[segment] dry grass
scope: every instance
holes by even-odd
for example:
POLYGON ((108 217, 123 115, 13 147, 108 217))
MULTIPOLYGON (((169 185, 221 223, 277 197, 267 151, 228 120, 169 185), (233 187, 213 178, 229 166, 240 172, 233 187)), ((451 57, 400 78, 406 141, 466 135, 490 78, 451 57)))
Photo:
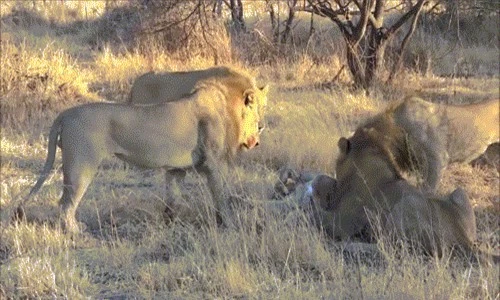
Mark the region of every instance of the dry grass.
MULTIPOLYGON (((260 147, 245 154, 231 177, 226 178, 231 194, 242 202, 228 217, 226 226, 218 228, 210 212, 211 202, 205 181, 192 174, 178 184, 179 218, 167 225, 164 220, 163 175, 161 171, 141 171, 114 160, 105 163, 87 192, 76 216, 86 229, 81 235, 72 237, 61 231, 57 221, 57 202, 62 190, 62 177, 59 171, 49 178, 28 210, 32 222, 11 223, 5 216, 34 184, 46 156, 46 133, 56 113, 77 104, 102 99, 123 101, 135 76, 151 70, 187 70, 212 66, 213 58, 195 54, 188 61, 151 43, 148 51, 109 43, 96 48, 87 40, 100 30, 83 25, 81 30, 61 31, 62 25, 71 27, 74 22, 94 22, 104 15, 105 1, 35 2, 5 2, 1 4, 2 31, 0 83, 2 117, 0 203, 2 216, 0 232, 0 298, 241 298, 293 298, 476 299, 497 299, 499 295, 499 271, 497 267, 482 266, 446 256, 441 259, 425 257, 382 241, 378 243, 379 255, 349 253, 318 231, 302 212, 296 211, 289 217, 261 209, 258 203, 270 200, 279 167, 286 165, 302 170, 324 171, 333 175, 338 138, 351 132, 361 120, 383 108, 387 102, 414 93, 439 102, 466 103, 498 96, 498 75, 488 78, 445 78, 413 72, 404 73, 393 86, 377 85, 369 96, 349 90, 349 75, 345 70, 336 83, 330 84, 344 63, 339 40, 326 22, 318 21, 317 40, 299 43, 307 31, 307 17, 296 28, 297 47, 287 52, 290 57, 269 50, 267 25, 256 21, 250 25, 263 34, 250 34, 235 41, 220 40, 231 64, 249 69, 262 82, 270 82, 273 86, 267 118, 268 128, 263 135, 260 147), (13 10, 21 8, 30 13, 17 14, 17 26, 13 19, 13 10)), ((461 185, 468 191, 476 211, 479 241, 488 248, 499 249, 499 173, 494 168, 453 165, 446 171, 440 189, 443 193, 461 185)), ((462 49, 461 53, 480 62, 498 59, 498 48, 475 44, 481 55, 471 47, 462 49)), ((453 69, 453 63, 442 59, 435 68, 453 69)))

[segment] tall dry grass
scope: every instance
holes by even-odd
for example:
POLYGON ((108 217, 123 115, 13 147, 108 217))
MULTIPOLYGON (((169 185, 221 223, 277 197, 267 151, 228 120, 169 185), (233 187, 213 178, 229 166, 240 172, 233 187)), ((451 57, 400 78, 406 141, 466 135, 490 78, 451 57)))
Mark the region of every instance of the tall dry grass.
MULTIPOLYGON (((346 251, 349 246, 334 242, 318 230, 301 211, 293 210, 289 215, 264 209, 262 204, 271 198, 278 168, 285 165, 298 169, 334 173, 338 137, 347 135, 365 118, 383 108, 387 102, 414 93, 435 101, 466 103, 498 96, 498 78, 445 78, 432 75, 439 70, 453 69, 454 60, 440 60, 425 77, 418 72, 404 72, 392 86, 378 85, 367 95, 349 89, 349 74, 345 71, 332 83, 344 63, 342 43, 329 21, 317 19, 316 36, 308 37, 307 16, 300 16, 294 31, 295 43, 292 47, 273 45, 268 24, 249 15, 249 33, 233 37, 224 29, 215 43, 229 64, 245 68, 257 76, 259 83, 272 83, 266 129, 260 147, 245 154, 232 174, 224 180, 236 204, 223 227, 217 226, 211 211, 212 204, 205 180, 192 173, 176 184, 177 219, 165 223, 164 177, 161 171, 142 171, 111 160, 100 170, 83 199, 76 217, 85 228, 80 236, 68 236, 59 228, 57 203, 62 187, 59 153, 55 172, 47 181, 35 200, 26 206, 32 222, 11 222, 3 218, 0 230, 0 298, 272 298, 291 299, 295 298, 498 299, 498 268, 479 265, 445 255, 439 259, 419 255, 381 239, 374 253, 346 251)), ((111 2, 115 15, 106 10, 104 1, 86 1, 45 2, 5 1, 1 4, 2 32, 0 82, 2 122, 0 149, 1 154, 0 213, 8 212, 26 195, 38 176, 46 156, 46 133, 55 115, 65 109, 83 102, 106 100, 123 101, 135 76, 149 71, 198 69, 211 66, 215 62, 211 52, 192 52, 188 59, 180 52, 168 52, 153 38, 130 44, 116 37, 130 29, 113 16, 128 15, 129 2, 111 2), (102 32, 102 24, 112 24, 114 38, 102 32)), ((493 168, 458 165, 447 169, 440 189, 445 192, 462 185, 468 192, 477 214, 479 242, 490 249, 499 250, 498 227, 498 171, 493 168)), ((460 51, 477 60, 479 65, 490 65, 499 49, 486 43, 468 49, 485 49, 480 53, 464 48, 460 51)), ((432 54, 446 52, 447 44, 439 42, 445 37, 426 32, 425 40, 436 49, 432 54)))

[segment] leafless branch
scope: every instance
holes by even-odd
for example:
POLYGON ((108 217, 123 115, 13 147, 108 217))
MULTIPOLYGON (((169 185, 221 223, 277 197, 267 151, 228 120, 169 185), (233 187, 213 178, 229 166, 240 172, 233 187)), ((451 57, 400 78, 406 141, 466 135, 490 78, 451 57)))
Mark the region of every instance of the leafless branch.
POLYGON ((356 28, 355 33, 353 38, 354 42, 353 46, 357 46, 357 45, 361 40, 364 37, 369 19, 370 13, 371 15, 370 10, 372 2, 369 0, 363 2, 363 5, 361 9, 360 8, 361 13, 361 17, 357 27, 356 28))
POLYGON ((350 26, 342 21, 339 16, 345 16, 346 12, 346 9, 342 7, 336 10, 333 10, 330 3, 327 1, 314 1, 318 3, 313 3, 313 0, 307 0, 310 6, 311 12, 321 16, 326 17, 333 21, 339 28, 344 36, 352 40, 352 32, 349 31, 350 26))
POLYGON ((417 14, 419 14, 422 9, 423 5, 427 3, 429 1, 424 0, 420 0, 406 13, 392 26, 388 29, 386 33, 386 37, 388 37, 395 33, 411 18, 417 14))
POLYGON ((152 29, 148 30, 146 28, 145 33, 148 34, 154 34, 170 28, 179 24, 184 23, 188 20, 194 15, 195 15, 200 7, 201 3, 199 1, 198 3, 190 13, 185 17, 178 20, 172 21, 170 20, 157 23, 152 29))
POLYGON ((397 52, 396 56, 396 60, 393 66, 393 68, 389 76, 387 81, 388 83, 392 82, 393 79, 397 72, 400 67, 404 51, 406 48, 408 42, 415 31, 417 24, 418 18, 421 11, 421 9, 420 8, 413 16, 412 23, 409 30, 408 31, 403 40, 400 47, 397 52))

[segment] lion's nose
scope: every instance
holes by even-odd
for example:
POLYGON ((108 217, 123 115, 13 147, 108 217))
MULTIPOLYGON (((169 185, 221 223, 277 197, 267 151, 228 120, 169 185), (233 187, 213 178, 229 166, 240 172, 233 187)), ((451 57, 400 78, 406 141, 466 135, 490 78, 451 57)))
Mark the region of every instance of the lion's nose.
POLYGON ((259 145, 259 140, 258 136, 253 136, 249 137, 244 145, 247 149, 251 149, 259 145))

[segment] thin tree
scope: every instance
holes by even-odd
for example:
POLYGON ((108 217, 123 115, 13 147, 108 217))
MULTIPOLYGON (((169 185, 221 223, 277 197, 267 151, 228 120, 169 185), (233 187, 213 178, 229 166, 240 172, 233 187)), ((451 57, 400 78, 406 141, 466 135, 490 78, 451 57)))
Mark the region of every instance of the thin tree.
POLYGON ((245 26, 244 16, 243 12, 244 12, 242 1, 243 0, 230 0, 229 5, 229 7, 231 11, 231 17, 233 22, 234 28, 235 28, 237 32, 246 30, 246 24, 245 26))
POLYGON ((265 0, 267 9, 269 14, 273 36, 273 42, 276 44, 280 43, 285 44, 289 39, 291 35, 292 31, 292 26, 295 19, 296 12, 298 11, 297 6, 298 0, 286 0, 286 4, 288 9, 288 15, 286 19, 282 22, 284 27, 283 31, 281 31, 280 12, 280 4, 284 1, 278 0, 265 0))
POLYGON ((290 34, 291 34, 292 26, 295 16, 297 0, 289 0, 287 1, 288 11, 288 17, 285 22, 285 28, 281 34, 281 42, 282 44, 286 43, 289 38, 290 34))

